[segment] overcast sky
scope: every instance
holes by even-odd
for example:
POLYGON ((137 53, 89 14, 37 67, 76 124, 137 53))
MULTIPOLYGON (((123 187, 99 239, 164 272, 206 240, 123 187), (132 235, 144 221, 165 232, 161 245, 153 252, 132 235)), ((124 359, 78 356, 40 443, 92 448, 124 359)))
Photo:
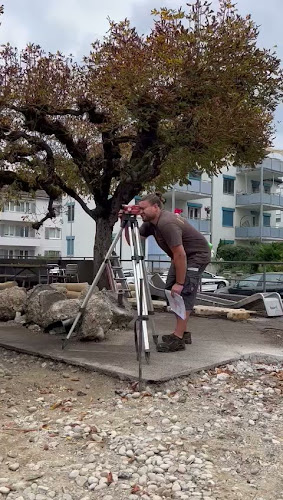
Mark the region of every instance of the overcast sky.
MULTIPOLYGON (((0 44, 8 41, 19 48, 23 48, 29 41, 40 45, 46 50, 51 52, 59 50, 67 54, 72 53, 77 59, 88 52, 92 41, 103 36, 108 28, 107 17, 117 21, 128 17, 141 34, 149 31, 152 21, 150 14, 151 9, 166 6, 176 8, 186 4, 186 0, 182 2, 177 0, 22 0, 0 0, 0 4, 4 3, 5 14, 2 18, 2 25, 0 29, 0 44)), ((283 39, 282 34, 283 0, 237 0, 238 8, 241 14, 245 15, 250 13, 255 22, 260 26, 259 44, 267 48, 277 46, 276 50, 279 57, 283 60, 283 39)), ((278 148, 283 149, 283 104, 278 108, 275 118, 275 124, 277 131, 274 145, 278 148)), ((213 5, 217 5, 217 0, 212 0, 213 5)))

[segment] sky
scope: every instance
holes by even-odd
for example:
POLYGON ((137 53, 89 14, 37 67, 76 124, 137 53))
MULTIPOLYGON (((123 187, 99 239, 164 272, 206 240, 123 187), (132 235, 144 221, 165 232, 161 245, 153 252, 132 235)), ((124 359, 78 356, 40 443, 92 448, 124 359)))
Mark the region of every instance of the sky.
MULTIPOLYGON (((152 24, 152 18, 150 13, 153 8, 166 7, 178 8, 181 6, 185 7, 187 0, 183 1, 179 0, 26 0, 0 0, 0 4, 4 3, 5 11, 0 29, 0 43, 10 42, 14 47, 23 48, 29 41, 38 44, 47 51, 54 52, 58 50, 66 54, 73 54, 78 59, 89 52, 91 42, 104 36, 108 28, 107 18, 118 21, 128 17, 140 33, 148 33, 152 24)), ((251 14, 253 19, 260 27, 259 46, 267 48, 276 47, 276 51, 283 64, 283 39, 282 34, 283 0, 238 0, 237 4, 239 11, 242 15, 251 14)), ((274 140, 274 146, 283 150, 283 105, 279 105, 275 117, 276 136, 274 140)), ((218 0, 212 0, 213 7, 217 5, 218 0)))

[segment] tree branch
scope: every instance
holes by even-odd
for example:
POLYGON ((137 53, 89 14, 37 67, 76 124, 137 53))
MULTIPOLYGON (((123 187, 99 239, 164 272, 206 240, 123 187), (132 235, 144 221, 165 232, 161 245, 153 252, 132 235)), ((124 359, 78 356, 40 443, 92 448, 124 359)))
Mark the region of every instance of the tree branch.
POLYGON ((55 200, 54 198, 50 197, 49 200, 47 212, 45 216, 39 221, 32 223, 32 225, 33 229, 38 230, 43 224, 46 220, 51 219, 56 217, 56 213, 54 207, 53 208, 53 203, 55 200))
POLYGON ((82 208, 90 217, 94 218, 94 210, 89 208, 85 202, 83 200, 77 193, 75 190, 67 186, 63 180, 56 174, 55 181, 55 183, 59 186, 61 190, 78 202, 79 204, 82 208))
POLYGON ((59 120, 52 121, 47 119, 46 115, 47 113, 34 107, 19 107, 13 106, 12 109, 16 110, 24 115, 28 129, 31 131, 35 131, 50 136, 54 135, 60 143, 64 145, 76 164, 80 167, 81 162, 85 162, 87 158, 86 153, 86 146, 82 147, 82 143, 76 144, 68 130, 59 120))
POLYGON ((0 189, 1 189, 6 186, 16 183, 21 191, 28 192, 30 192, 40 188, 41 187, 35 184, 30 184, 28 181, 21 179, 17 173, 13 171, 5 170, 0 170, 0 189))

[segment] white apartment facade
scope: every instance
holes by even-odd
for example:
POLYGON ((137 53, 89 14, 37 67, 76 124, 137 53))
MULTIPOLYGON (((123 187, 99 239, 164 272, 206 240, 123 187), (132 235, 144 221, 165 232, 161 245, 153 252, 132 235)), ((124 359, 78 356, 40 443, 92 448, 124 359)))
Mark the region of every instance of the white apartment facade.
MULTIPOLYGON (((62 218, 63 222, 62 227, 62 257, 80 259, 84 258, 88 259, 93 257, 95 234, 95 221, 88 215, 84 211, 80 204, 71 198, 67 197, 63 200, 62 213, 62 218)), ((116 251, 122 260, 125 260, 125 267, 131 267, 130 262, 131 256, 130 249, 123 234, 121 239, 117 245, 116 251)), ((120 223, 117 222, 113 230, 113 239, 120 230, 120 223)), ((94 208, 95 206, 94 202, 86 200, 89 208, 94 208)), ((130 203, 134 204, 135 200, 130 203)))
POLYGON ((46 214, 48 202, 48 198, 43 191, 37 191, 35 199, 24 194, 16 201, 8 201, 3 203, 0 213, 0 258, 29 258, 37 256, 50 257, 60 257, 62 244, 62 222, 60 214, 60 205, 57 206, 58 216, 55 220, 47 220, 44 224, 38 231, 32 228, 32 223, 41 219, 46 214))

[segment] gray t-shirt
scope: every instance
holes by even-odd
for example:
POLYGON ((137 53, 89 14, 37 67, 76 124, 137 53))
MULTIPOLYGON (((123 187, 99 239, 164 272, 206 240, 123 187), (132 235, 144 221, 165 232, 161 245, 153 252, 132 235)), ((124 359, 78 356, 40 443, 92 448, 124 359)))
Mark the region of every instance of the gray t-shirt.
POLYGON ((150 222, 145 222, 140 226, 140 235, 146 237, 153 235, 157 243, 171 259, 173 255, 171 248, 182 244, 187 256, 187 262, 190 266, 194 265, 198 266, 202 265, 206 265, 210 262, 211 254, 208 243, 204 236, 191 225, 183 218, 176 214, 163 210, 162 211, 156 225, 150 222))

